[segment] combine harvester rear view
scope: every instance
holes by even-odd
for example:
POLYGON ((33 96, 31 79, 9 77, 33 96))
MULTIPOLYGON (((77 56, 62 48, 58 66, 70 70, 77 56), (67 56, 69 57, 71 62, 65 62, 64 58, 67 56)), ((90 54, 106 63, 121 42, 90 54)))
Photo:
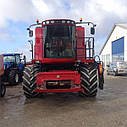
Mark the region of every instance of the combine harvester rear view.
POLYGON ((23 87, 24 93, 27 98, 35 97, 40 94, 52 92, 79 92, 81 95, 89 97, 96 97, 98 88, 103 89, 104 80, 103 73, 103 67, 100 61, 96 62, 94 54, 94 37, 88 37, 85 32, 85 28, 81 26, 84 24, 90 26, 89 30, 91 35, 94 35, 95 31, 95 25, 91 22, 82 22, 81 18, 79 23, 69 19, 52 19, 50 20, 46 20, 39 23, 38 19, 36 24, 32 24, 27 30, 29 31, 29 36, 32 37, 33 35, 33 31, 30 27, 35 27, 35 38, 34 53, 34 57, 32 60, 31 64, 27 65, 24 70, 23 83, 23 87))

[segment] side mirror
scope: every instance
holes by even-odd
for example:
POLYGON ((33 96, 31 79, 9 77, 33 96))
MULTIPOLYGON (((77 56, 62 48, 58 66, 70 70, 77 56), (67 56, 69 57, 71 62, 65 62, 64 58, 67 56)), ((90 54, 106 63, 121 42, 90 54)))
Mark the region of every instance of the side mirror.
POLYGON ((33 37, 33 31, 31 30, 29 30, 29 37, 33 37))
POLYGON ((90 29, 92 35, 96 34, 95 33, 95 28, 93 27, 91 27, 91 31, 90 29))

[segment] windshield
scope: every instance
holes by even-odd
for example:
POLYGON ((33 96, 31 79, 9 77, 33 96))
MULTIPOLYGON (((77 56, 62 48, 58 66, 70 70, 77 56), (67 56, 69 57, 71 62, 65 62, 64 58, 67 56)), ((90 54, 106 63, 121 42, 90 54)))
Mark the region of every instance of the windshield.
POLYGON ((46 58, 74 58, 74 32, 75 34, 74 30, 74 26, 72 26, 59 24, 57 25, 52 25, 46 26, 43 28, 44 38, 43 37, 44 41, 44 49, 45 49, 44 53, 46 58))
POLYGON ((4 56, 4 62, 15 62, 15 56, 4 56))

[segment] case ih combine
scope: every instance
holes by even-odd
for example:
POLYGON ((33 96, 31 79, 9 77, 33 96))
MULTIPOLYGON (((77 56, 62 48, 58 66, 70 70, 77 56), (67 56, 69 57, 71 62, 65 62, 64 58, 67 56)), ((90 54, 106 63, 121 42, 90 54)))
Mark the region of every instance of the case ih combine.
POLYGON ((45 20, 40 23, 38 19, 36 24, 32 24, 27 30, 29 30, 29 36, 31 37, 33 36, 33 32, 30 27, 35 27, 35 37, 34 54, 34 58, 30 64, 26 66, 24 70, 23 83, 23 87, 24 93, 27 98, 35 97, 41 93, 58 92, 78 92, 82 95, 90 97, 96 96, 98 88, 103 89, 104 80, 103 75, 103 70, 101 62, 96 62, 94 55, 94 37, 87 37, 85 32, 85 28, 78 24, 86 24, 90 26, 90 32, 92 35, 95 33, 94 24, 90 22, 82 22, 82 18, 79 23, 72 20, 64 19, 53 19, 49 20, 45 20))

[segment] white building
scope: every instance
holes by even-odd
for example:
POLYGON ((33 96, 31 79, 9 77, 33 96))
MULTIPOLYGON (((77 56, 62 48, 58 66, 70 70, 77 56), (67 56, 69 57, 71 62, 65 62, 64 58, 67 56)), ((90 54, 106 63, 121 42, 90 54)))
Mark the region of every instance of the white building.
POLYGON ((103 47, 100 52, 100 56, 101 60, 104 62, 105 68, 110 62, 121 61, 127 61, 127 23, 122 23, 120 24, 115 24, 105 43, 103 47))

